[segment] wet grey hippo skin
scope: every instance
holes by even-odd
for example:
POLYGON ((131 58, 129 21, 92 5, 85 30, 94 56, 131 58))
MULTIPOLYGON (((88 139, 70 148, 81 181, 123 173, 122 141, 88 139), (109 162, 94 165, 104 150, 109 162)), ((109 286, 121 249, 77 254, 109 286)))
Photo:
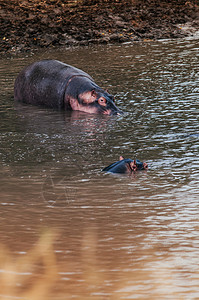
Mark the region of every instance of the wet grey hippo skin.
POLYGON ((15 101, 20 101, 24 103, 43 106, 56 109, 75 110, 92 113, 111 115, 118 115, 122 114, 122 111, 118 109, 115 103, 114 97, 106 91, 99 87, 94 81, 90 75, 79 69, 56 60, 43 60, 34 63, 28 66, 21 71, 15 81, 14 94, 15 101))
POLYGON ((113 173, 126 174, 130 174, 139 170, 144 170, 148 169, 148 165, 144 162, 145 163, 140 162, 139 160, 125 159, 121 156, 120 155, 120 160, 104 168, 102 171, 113 173))

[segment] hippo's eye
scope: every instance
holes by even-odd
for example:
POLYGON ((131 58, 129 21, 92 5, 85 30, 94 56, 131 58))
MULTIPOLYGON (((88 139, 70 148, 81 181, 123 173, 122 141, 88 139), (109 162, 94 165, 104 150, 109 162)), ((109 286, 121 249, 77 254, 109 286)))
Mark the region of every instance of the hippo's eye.
POLYGON ((98 99, 98 103, 103 106, 106 106, 106 99, 102 97, 98 99))

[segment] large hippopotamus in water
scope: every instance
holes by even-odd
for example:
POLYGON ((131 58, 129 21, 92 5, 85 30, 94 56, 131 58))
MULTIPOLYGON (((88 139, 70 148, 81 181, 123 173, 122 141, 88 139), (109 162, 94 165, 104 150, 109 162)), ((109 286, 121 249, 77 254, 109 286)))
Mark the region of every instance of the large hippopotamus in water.
POLYGON ((102 171, 114 173, 125 174, 130 174, 139 170, 144 170, 148 169, 148 167, 147 163, 143 163, 137 159, 136 160, 128 159, 124 159, 121 155, 119 161, 116 162, 104 168, 102 171))
POLYGON ((14 94, 15 100, 34 105, 39 105, 49 107, 49 108, 81 111, 89 113, 93 113, 109 115, 119 115, 123 113, 115 104, 114 97, 106 91, 99 87, 94 81, 90 75, 79 69, 56 60, 46 60, 35 62, 21 71, 15 81, 14 94))

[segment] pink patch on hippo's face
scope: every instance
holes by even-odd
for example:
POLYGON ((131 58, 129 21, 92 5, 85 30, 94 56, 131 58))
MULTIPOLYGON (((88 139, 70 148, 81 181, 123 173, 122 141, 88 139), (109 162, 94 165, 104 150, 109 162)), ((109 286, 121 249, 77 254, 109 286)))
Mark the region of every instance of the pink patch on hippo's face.
POLYGON ((103 113, 105 115, 110 115, 111 113, 111 111, 109 110, 104 110, 103 113))
POLYGON ((79 102, 78 100, 74 98, 70 98, 69 102, 72 109, 72 110, 76 110, 88 113, 95 114, 102 114, 109 115, 111 114, 111 110, 110 109, 106 110, 107 101, 104 97, 100 97, 97 101, 97 95, 95 91, 89 91, 79 94, 79 102))
POLYGON ((72 109, 72 110, 86 112, 86 113, 97 114, 98 112, 98 111, 97 107, 93 106, 91 106, 88 104, 80 104, 77 99, 71 98, 70 99, 70 105, 72 109))
POLYGON ((112 113, 111 109, 109 107, 107 110, 107 100, 106 98, 102 96, 98 98, 96 97, 100 96, 93 90, 91 91, 84 92, 80 94, 79 93, 78 99, 72 98, 69 99, 70 107, 71 105, 72 110, 76 110, 88 113, 94 114, 98 114, 111 115, 112 113))

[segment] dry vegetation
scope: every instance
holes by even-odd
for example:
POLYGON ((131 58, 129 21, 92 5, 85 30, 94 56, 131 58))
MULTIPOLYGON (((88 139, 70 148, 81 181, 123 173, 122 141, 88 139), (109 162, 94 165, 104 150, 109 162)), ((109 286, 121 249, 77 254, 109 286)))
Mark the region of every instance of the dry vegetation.
POLYGON ((1 0, 0 23, 1 34, 0 45, 0 51, 5 53, 31 50, 35 48, 47 48, 45 47, 84 45, 95 43, 109 43, 135 41, 145 39, 176 38, 190 34, 192 30, 182 30, 178 24, 184 24, 188 22, 192 25, 189 28, 199 28, 199 7, 196 0, 184 1, 186 0, 137 0, 131 1, 125 0, 117 1, 103 0, 89 1, 83 0, 75 1, 53 0, 1 0))

